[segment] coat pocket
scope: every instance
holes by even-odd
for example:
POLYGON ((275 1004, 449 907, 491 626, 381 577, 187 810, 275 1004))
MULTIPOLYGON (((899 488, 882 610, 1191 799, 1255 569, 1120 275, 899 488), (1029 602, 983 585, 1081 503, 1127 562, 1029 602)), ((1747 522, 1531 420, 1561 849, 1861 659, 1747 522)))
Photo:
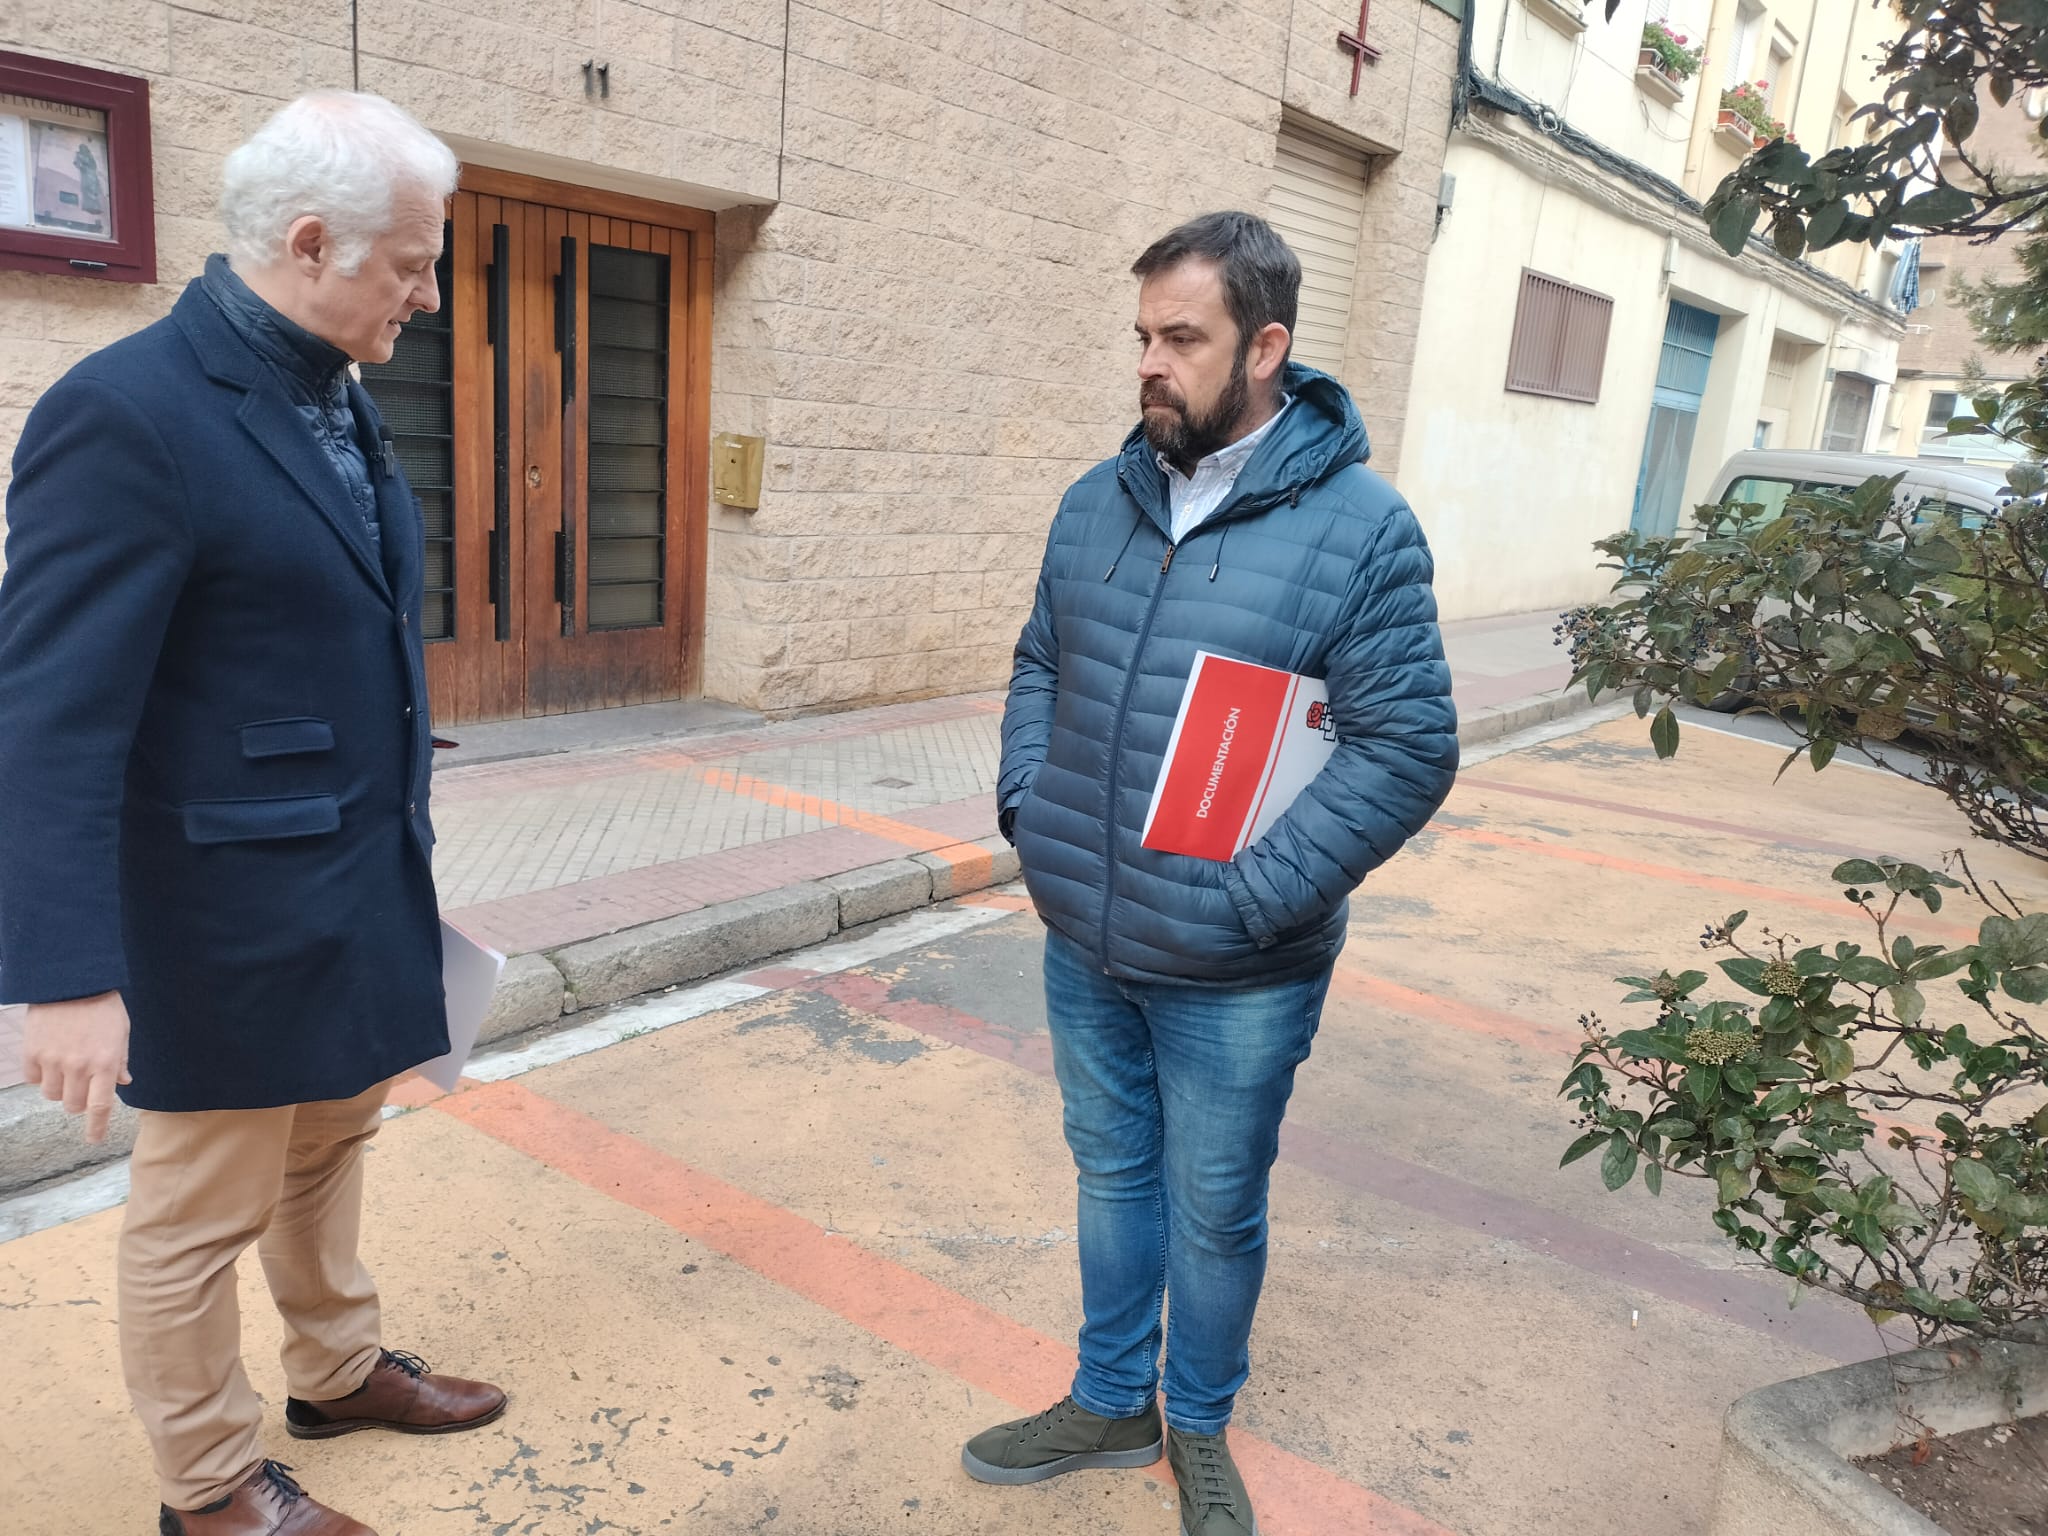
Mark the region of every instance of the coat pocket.
POLYGON ((214 844, 285 839, 325 835, 339 830, 341 821, 337 796, 329 794, 286 797, 188 802, 182 806, 185 837, 193 844, 214 844))
POLYGON ((310 717, 293 717, 245 724, 240 730, 242 755, 249 760, 325 752, 333 749, 335 742, 332 726, 327 720, 310 717))

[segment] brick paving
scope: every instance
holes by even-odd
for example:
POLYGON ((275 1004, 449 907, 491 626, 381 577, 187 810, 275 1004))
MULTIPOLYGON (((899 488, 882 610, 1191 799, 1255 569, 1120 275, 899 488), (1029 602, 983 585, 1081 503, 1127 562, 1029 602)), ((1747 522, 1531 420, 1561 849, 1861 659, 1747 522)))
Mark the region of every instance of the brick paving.
POLYGON ((1462 716, 1561 691, 1570 680, 1571 668, 1565 652, 1551 642, 1551 627, 1556 621, 1549 613, 1474 621, 1446 627, 1446 640, 1454 674, 1454 697, 1462 716))
MULTIPOLYGON (((933 851, 992 835, 1002 696, 971 694, 664 740, 441 768, 434 783, 437 886, 450 919, 478 939, 510 954, 533 952, 919 852, 933 851)), ((1557 691, 1569 677, 1544 614, 1445 626, 1459 707, 1467 715, 1557 691)), ((19 1015, 0 1009, 0 1089, 19 1082, 19 1015)))
MULTIPOLYGON (((630 914, 593 932, 897 856, 992 832, 992 802, 976 827, 954 813, 940 835, 916 817, 927 808, 990 799, 999 747, 1000 698, 974 694, 932 704, 799 721, 657 747, 601 751, 444 770, 435 780, 436 882, 451 914, 487 909, 494 920, 535 894, 586 885, 607 910, 630 914)), ((578 910, 558 903, 529 903, 524 911, 578 910)), ((558 944, 589 933, 547 938, 558 944)))

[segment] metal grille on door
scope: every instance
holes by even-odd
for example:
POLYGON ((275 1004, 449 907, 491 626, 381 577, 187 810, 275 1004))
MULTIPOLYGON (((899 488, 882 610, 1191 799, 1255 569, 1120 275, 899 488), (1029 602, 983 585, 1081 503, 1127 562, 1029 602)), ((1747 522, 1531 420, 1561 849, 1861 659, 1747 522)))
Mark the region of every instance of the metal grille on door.
POLYGON ((454 637, 455 490, 454 345, 452 286, 452 229, 447 229, 435 276, 443 300, 437 312, 419 314, 404 327, 388 363, 362 365, 362 380, 393 438, 396 455, 420 506, 424 532, 424 595, 419 631, 426 641, 444 641, 454 637))
POLYGON ((662 620, 665 543, 666 433, 668 409, 668 259, 647 253, 595 245, 589 262, 590 366, 589 443, 588 626, 597 631, 660 625, 662 620))

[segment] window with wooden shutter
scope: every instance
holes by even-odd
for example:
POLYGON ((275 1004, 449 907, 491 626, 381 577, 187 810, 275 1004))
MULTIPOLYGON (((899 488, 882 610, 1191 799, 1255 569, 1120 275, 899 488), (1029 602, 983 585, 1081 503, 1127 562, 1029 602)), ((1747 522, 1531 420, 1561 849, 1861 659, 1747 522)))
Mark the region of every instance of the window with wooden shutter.
POLYGON ((362 381, 392 437, 394 452, 419 503, 424 531, 424 593, 419 632, 425 641, 449 640, 455 637, 455 439, 454 394, 455 354, 451 227, 444 226, 443 252, 435 271, 442 304, 434 314, 420 313, 403 327, 389 362, 361 365, 362 381))
POLYGON ((1755 63, 1763 27, 1765 14, 1762 7, 1751 0, 1742 0, 1738 7, 1734 31, 1724 67, 1724 87, 1731 90, 1752 81, 1750 71, 1755 63))
POLYGON ((658 626, 663 622, 668 395, 669 278, 667 256, 594 244, 589 261, 588 626, 592 631, 658 626))
POLYGON ((1763 398, 1765 409, 1779 413, 1789 413, 1792 409, 1796 375, 1801 349, 1800 344, 1781 335, 1774 338, 1768 362, 1763 398))
POLYGON ((1512 392, 1533 394, 1590 404, 1598 401, 1613 308, 1610 297, 1525 269, 1517 309, 1505 388, 1512 392))
POLYGON ((1791 52, 1781 40, 1774 38, 1766 56, 1767 60, 1761 82, 1767 104, 1772 113, 1790 115, 1792 104, 1781 99, 1781 89, 1790 70, 1791 52))
POLYGON ((1367 158, 1362 152, 1292 121, 1283 122, 1278 139, 1269 221, 1301 261, 1303 276, 1291 355, 1295 360, 1339 377, 1344 367, 1366 186, 1367 158))
POLYGON ((1874 403, 1875 386, 1872 381, 1843 374, 1836 379, 1829 406, 1822 448, 1832 452, 1866 452, 1870 418, 1874 403))

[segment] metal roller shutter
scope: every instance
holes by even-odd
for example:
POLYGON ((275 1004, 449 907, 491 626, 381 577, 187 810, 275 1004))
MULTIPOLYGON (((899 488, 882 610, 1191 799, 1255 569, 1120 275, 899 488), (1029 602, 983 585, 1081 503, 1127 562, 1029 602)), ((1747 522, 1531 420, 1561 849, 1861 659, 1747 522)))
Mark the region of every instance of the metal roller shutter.
POLYGON ((1293 122, 1285 122, 1279 134, 1269 220, 1301 260, 1303 279, 1292 353, 1295 359, 1341 377, 1353 296, 1358 243, 1363 219, 1367 157, 1361 152, 1314 133, 1293 122))

